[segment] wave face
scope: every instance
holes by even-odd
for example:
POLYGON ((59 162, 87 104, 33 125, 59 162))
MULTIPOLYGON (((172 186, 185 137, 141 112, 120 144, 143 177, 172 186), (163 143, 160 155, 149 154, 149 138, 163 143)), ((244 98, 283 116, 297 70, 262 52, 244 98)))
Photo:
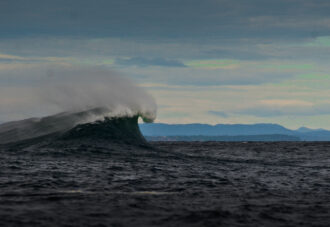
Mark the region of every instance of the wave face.
POLYGON ((111 118, 107 117, 103 120, 85 124, 78 125, 72 129, 66 132, 60 136, 60 140, 70 141, 75 140, 87 142, 91 141, 95 142, 100 141, 107 141, 123 143, 131 144, 136 145, 141 145, 148 144, 140 131, 138 124, 138 120, 139 116, 133 116, 131 117, 117 117, 111 118))
MULTIPOLYGON (((41 118, 33 118, 20 121, 11 122, 0 125, 0 144, 13 143, 42 137, 52 141, 69 141, 73 140, 94 141, 123 142, 133 144, 148 144, 139 130, 138 121, 138 117, 144 117, 136 113, 129 113, 115 114, 106 108, 95 108, 90 110, 79 112, 66 112, 41 118)), ((41 140, 34 140, 39 142, 41 140)))

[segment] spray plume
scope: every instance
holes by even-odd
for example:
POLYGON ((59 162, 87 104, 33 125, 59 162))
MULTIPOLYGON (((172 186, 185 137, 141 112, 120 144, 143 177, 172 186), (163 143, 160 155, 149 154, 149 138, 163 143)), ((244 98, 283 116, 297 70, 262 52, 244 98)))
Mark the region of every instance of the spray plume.
POLYGON ((92 67, 69 67, 65 68, 48 68, 48 77, 44 82, 40 89, 37 89, 38 95, 40 102, 60 112, 79 112, 97 108, 102 108, 102 115, 94 117, 101 117, 106 116, 110 117, 131 116, 138 115, 146 122, 152 122, 156 117, 157 107, 153 98, 142 89, 136 86, 129 80, 114 72, 102 68, 92 67))
MULTIPOLYGON (((35 111, 45 113, 50 116, 38 118, 31 118, 24 120, 5 123, 0 126, 0 133, 1 139, 0 144, 20 140, 37 137, 53 133, 66 131, 71 129, 79 124, 84 124, 114 118, 141 117, 144 122, 151 122, 156 118, 157 107, 153 98, 142 89, 136 86, 129 80, 117 73, 98 67, 75 67, 69 66, 55 67, 47 67, 47 77, 40 77, 36 86, 24 93, 24 97, 30 97, 34 106, 40 106, 35 111)), ((26 111, 32 114, 31 108, 26 111)), ((17 107, 13 103, 12 108, 17 107)), ((33 115, 38 116, 38 112, 33 115)), ((21 90, 17 89, 18 93, 21 90)), ((31 75, 30 72, 27 76, 31 75)))

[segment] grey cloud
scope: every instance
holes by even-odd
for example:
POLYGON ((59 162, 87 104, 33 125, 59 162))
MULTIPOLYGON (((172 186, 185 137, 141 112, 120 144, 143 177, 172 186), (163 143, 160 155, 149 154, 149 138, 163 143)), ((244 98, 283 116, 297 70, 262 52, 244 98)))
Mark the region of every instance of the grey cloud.
POLYGON ((219 49, 207 50, 202 53, 209 58, 225 58, 229 59, 248 60, 263 60, 276 57, 267 53, 257 52, 255 49, 256 47, 245 50, 240 49, 238 50, 233 48, 231 49, 219 49))
POLYGON ((2 37, 17 37, 29 35, 57 36, 113 37, 151 39, 183 38, 191 40, 196 39, 203 41, 206 37, 212 39, 246 37, 274 37, 287 39, 291 37, 310 37, 330 34, 329 25, 325 21, 330 18, 329 12, 330 8, 329 1, 325 0, 278 0, 274 1, 254 0, 239 0, 235 1, 229 0, 169 0, 165 1, 161 0, 101 0, 97 1, 83 0, 74 0, 70 1, 60 0, 34 0, 30 1, 18 0, 2 0, 0 4, 0 28, 2 32, 2 37))
POLYGON ((156 66, 175 67, 185 67, 185 65, 181 62, 177 60, 173 60, 161 58, 160 57, 156 58, 149 58, 137 57, 134 57, 130 58, 117 58, 115 62, 116 64, 123 65, 132 65, 144 67, 147 66, 156 66))
POLYGON ((228 118, 230 116, 226 113, 221 111, 208 111, 207 113, 212 115, 219 116, 224 118, 228 118))
POLYGON ((26 60, 17 59, 5 58, 0 58, 0 63, 4 63, 19 62, 26 62, 26 60))
POLYGON ((127 73, 126 74, 130 75, 134 78, 138 77, 134 75, 140 74, 145 75, 142 81, 152 81, 155 83, 161 83, 175 85, 180 85, 184 86, 189 85, 203 86, 224 85, 255 85, 267 83, 278 82, 291 78, 295 75, 286 73, 266 72, 258 72, 254 70, 247 69, 233 70, 207 70, 185 67, 187 68, 179 68, 175 69, 171 68, 165 68, 161 71, 158 67, 134 69, 136 68, 127 67, 127 68, 121 70, 127 73))
POLYGON ((242 109, 237 111, 233 111, 234 114, 249 115, 259 117, 269 117, 290 116, 305 116, 326 115, 330 115, 330 105, 315 105, 317 106, 305 107, 281 107, 261 106, 257 106, 250 108, 242 109))

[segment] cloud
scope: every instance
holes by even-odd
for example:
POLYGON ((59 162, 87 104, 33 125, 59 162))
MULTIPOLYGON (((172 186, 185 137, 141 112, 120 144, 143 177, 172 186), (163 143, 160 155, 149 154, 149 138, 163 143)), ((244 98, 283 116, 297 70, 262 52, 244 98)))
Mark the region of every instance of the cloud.
POLYGON ((251 48, 251 45, 250 48, 247 48, 242 50, 242 46, 239 50, 234 47, 228 48, 227 46, 227 49, 222 48, 222 49, 217 48, 209 50, 205 50, 203 53, 211 58, 229 59, 246 60, 250 60, 248 61, 255 60, 263 60, 272 58, 276 58, 276 56, 272 55, 271 54, 266 52, 262 52, 262 50, 257 50, 257 47, 251 48))
POLYGON ((22 1, 2 0, 0 10, 0 28, 2 32, 2 36, 15 37, 30 35, 93 37, 125 37, 145 39, 189 39, 202 40, 207 34, 211 39, 218 38, 262 37, 293 38, 330 34, 329 27, 329 15, 330 5, 327 0, 318 0, 314 1, 306 0, 280 0, 272 1, 252 0, 248 1, 242 0, 233 1, 229 0, 205 0, 201 2, 197 0, 169 0, 165 1, 145 0, 136 1, 132 0, 111 1, 101 0, 96 3, 88 0, 56 1, 46 0, 22 1))
MULTIPOLYGON (((54 74, 43 65, 51 62, 64 67, 75 65, 102 66, 112 69, 119 70, 145 86, 148 90, 156 93, 159 104, 174 107, 160 110, 169 113, 190 113, 184 120, 191 122, 217 122, 222 114, 222 122, 251 122, 292 118, 308 119, 315 115, 311 123, 320 121, 328 110, 322 102, 329 99, 329 81, 327 76, 329 71, 330 19, 330 2, 326 0, 278 0, 274 1, 254 0, 203 0, 169 0, 165 1, 145 0, 136 1, 130 0, 113 1, 101 0, 94 2, 88 0, 56 1, 46 0, 20 1, 1 0, 0 5, 0 92, 12 88, 12 98, 19 99, 24 96, 24 88, 34 89, 47 76, 54 74), (284 102, 285 99, 311 102, 312 106, 284 102)), ((30 106, 32 111, 39 108, 32 97, 20 102, 20 106, 30 106)), ((163 120, 175 123, 176 117, 168 118, 160 113, 163 120)), ((292 124, 287 119, 285 124, 292 124)), ((89 75, 92 82, 94 76, 89 75)), ((8 112, 9 117, 14 115, 8 112)))
POLYGON ((208 111, 207 113, 212 115, 219 116, 223 118, 228 118, 229 116, 228 112, 232 114, 239 115, 248 115, 257 117, 270 118, 285 116, 305 116, 326 115, 330 115, 330 103, 326 104, 314 104, 310 102, 298 100, 261 100, 256 104, 251 103, 252 105, 251 107, 247 107, 238 109, 227 110, 227 112, 217 111, 208 111))
POLYGON ((154 83, 188 86, 190 85, 203 86, 226 85, 252 85, 276 82, 279 82, 293 77, 295 73, 290 73, 259 68, 256 68, 255 65, 250 66, 246 65, 236 66, 238 65, 230 66, 219 66, 220 68, 208 65, 203 65, 203 67, 183 67, 177 68, 171 67, 163 68, 157 66, 143 67, 145 68, 127 67, 121 69, 121 70, 134 78, 139 78, 139 75, 143 75, 141 80, 146 81, 151 81, 154 83))
POLYGON ((310 102, 295 100, 271 100, 268 102, 259 102, 262 103, 251 107, 238 110, 234 111, 235 114, 248 115, 259 117, 264 117, 269 118, 283 116, 305 116, 326 115, 330 115, 330 103, 320 104, 314 104, 310 102))
POLYGON ((181 112, 165 112, 161 113, 159 117, 164 118, 171 119, 169 118, 177 119, 186 118, 190 116, 190 114, 189 113, 181 112))
POLYGON ((0 52, 0 60, 26 60, 26 58, 18 56, 6 54, 1 54, 0 52))
POLYGON ((244 123, 277 123, 292 128, 296 128, 302 125, 306 125, 310 127, 318 127, 329 128, 330 123, 329 119, 330 113, 329 109, 330 103, 330 95, 328 91, 328 87, 321 90, 307 87, 300 86, 295 79, 291 79, 290 86, 279 86, 275 84, 247 85, 218 85, 214 84, 210 86, 191 85, 151 84, 147 83, 144 87, 154 96, 159 104, 167 106, 164 108, 160 108, 157 122, 176 123, 194 123, 199 122, 212 124, 225 123, 229 124, 244 123), (184 119, 174 118, 167 117, 164 113, 173 113, 181 112, 191 114, 184 119), (228 117, 226 118, 207 112, 210 111, 224 112, 228 117))
POLYGON ((316 38, 309 42, 305 43, 306 46, 313 47, 330 47, 330 36, 319 36, 321 37, 316 37, 316 38))
POLYGON ((117 58, 115 62, 116 64, 123 65, 130 65, 143 67, 150 66, 155 66, 174 67, 186 67, 183 63, 177 60, 173 60, 161 58, 162 57, 154 58, 149 58, 137 57, 133 57, 131 58, 117 58))
POLYGON ((273 107, 292 107, 312 107, 314 103, 302 100, 298 100, 280 99, 269 99, 267 100, 260 100, 259 103, 261 103, 263 105, 273 107))
POLYGON ((212 115, 219 116, 223 118, 227 118, 230 116, 226 113, 221 111, 208 111, 207 113, 212 115))
POLYGON ((239 67, 240 67, 239 61, 235 60, 227 59, 210 59, 206 60, 197 60, 185 62, 186 65, 191 67, 209 69, 235 69, 239 67))

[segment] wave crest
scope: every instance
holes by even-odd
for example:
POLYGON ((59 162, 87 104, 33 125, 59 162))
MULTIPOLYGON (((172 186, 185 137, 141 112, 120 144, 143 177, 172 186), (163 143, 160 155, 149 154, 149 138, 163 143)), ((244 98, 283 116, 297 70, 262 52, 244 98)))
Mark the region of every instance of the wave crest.
MULTIPOLYGON (((134 119, 136 126, 131 123, 132 131, 136 131, 135 127, 138 127, 138 118, 141 117, 145 121, 149 122, 153 120, 155 116, 153 113, 136 111, 136 112, 129 109, 120 108, 112 111, 107 107, 100 107, 83 111, 75 112, 63 112, 55 115, 39 118, 32 118, 24 120, 5 123, 0 126, 0 144, 15 142, 35 138, 52 134, 63 134, 81 125, 103 124, 105 122, 109 124, 110 120, 121 119, 134 119)), ((107 130, 110 136, 115 134, 118 132, 111 132, 107 130)), ((116 126, 108 129, 116 130, 116 126)), ((125 130, 130 130, 127 126, 125 130)), ((130 133, 126 134, 130 136, 130 133)))

